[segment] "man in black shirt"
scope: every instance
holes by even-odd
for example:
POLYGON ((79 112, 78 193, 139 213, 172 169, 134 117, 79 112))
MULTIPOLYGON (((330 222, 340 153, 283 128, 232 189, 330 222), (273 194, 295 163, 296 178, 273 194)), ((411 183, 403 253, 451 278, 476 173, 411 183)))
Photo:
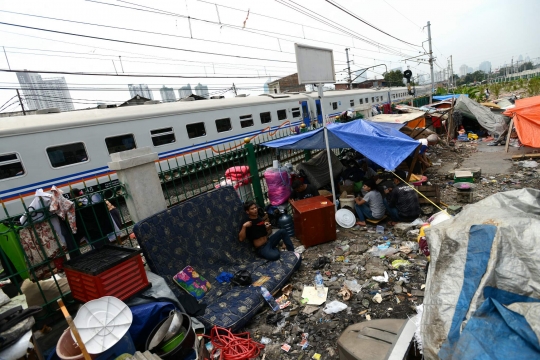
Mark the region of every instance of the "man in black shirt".
POLYGON ((392 219, 391 226, 398 222, 409 221, 415 220, 420 214, 420 209, 418 196, 414 188, 412 188, 407 184, 403 183, 400 179, 405 179, 406 176, 404 172, 400 170, 396 170, 393 181, 395 186, 385 189, 385 193, 387 194, 387 199, 384 199, 384 203, 392 219))
POLYGON ((294 247, 290 238, 286 231, 281 229, 269 236, 267 234, 271 225, 258 216, 258 206, 252 201, 248 201, 243 205, 247 215, 247 220, 243 225, 239 235, 239 240, 243 242, 246 238, 252 242, 259 256, 265 259, 272 261, 278 260, 280 257, 280 252, 277 247, 282 239, 288 251, 293 251, 294 247))
POLYGON ((313 185, 309 184, 305 184, 300 181, 301 180, 295 179, 292 184, 293 192, 291 195, 291 200, 293 201, 297 200, 301 200, 312 197, 319 196, 319 192, 318 191, 313 185))

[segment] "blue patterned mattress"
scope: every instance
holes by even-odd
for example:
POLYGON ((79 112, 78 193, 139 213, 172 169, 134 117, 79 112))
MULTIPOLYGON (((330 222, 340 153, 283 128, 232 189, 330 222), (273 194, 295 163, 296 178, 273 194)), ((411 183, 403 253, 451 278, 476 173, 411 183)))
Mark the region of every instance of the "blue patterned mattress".
POLYGON ((216 190, 202 194, 185 202, 140 221, 133 229, 150 269, 164 278, 177 297, 185 297, 185 292, 171 280, 174 275, 189 264, 212 284, 212 288, 201 301, 207 305, 203 315, 196 317, 208 327, 217 326, 230 328, 235 331, 243 327, 265 304, 264 300, 256 287, 242 287, 229 284, 222 285, 214 279, 223 271, 234 273, 242 268, 251 271, 254 282, 263 275, 271 278, 263 285, 272 292, 283 286, 295 270, 299 268, 301 262, 293 252, 281 252, 281 260, 270 262, 259 258, 248 241, 239 242, 238 237, 245 215, 240 199, 232 187, 223 187, 216 190))

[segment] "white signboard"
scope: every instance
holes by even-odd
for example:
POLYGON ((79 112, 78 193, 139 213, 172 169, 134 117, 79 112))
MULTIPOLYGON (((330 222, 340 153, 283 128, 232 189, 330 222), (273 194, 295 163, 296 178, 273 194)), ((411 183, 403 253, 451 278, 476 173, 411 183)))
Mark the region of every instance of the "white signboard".
POLYGON ((333 52, 331 49, 326 49, 299 44, 295 44, 295 49, 299 84, 335 83, 335 76, 333 52))

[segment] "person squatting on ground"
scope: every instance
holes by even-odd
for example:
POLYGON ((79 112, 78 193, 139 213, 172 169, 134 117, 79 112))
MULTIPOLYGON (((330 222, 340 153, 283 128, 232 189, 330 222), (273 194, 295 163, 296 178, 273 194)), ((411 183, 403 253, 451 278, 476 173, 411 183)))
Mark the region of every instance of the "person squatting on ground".
POLYGON ((363 189, 366 193, 363 198, 359 197, 355 198, 355 209, 359 220, 356 224, 361 226, 365 226, 367 224, 365 222, 366 218, 376 220, 383 218, 385 214, 385 208, 382 197, 381 193, 377 190, 376 185, 374 180, 368 178, 363 185, 363 189))
POLYGON ((384 199, 384 204, 392 220, 390 225, 394 225, 398 222, 408 221, 414 221, 420 214, 420 208, 418 196, 414 188, 403 182, 399 179, 405 179, 406 176, 404 171, 400 170, 396 170, 393 180, 394 186, 385 189, 385 194, 387 194, 387 199, 384 199))
POLYGON ((294 247, 288 234, 285 230, 281 229, 268 236, 268 230, 271 226, 270 223, 266 222, 260 217, 259 217, 257 204, 252 201, 248 201, 244 203, 244 209, 247 215, 247 218, 242 227, 239 234, 239 241, 243 241, 247 239, 252 242, 258 255, 263 258, 272 261, 278 260, 280 257, 280 252, 277 247, 282 239, 287 251, 294 251, 294 247))
POLYGON ((312 197, 319 196, 319 192, 318 191, 313 185, 309 184, 305 184, 300 181, 300 180, 297 179, 293 181, 292 186, 293 191, 291 195, 291 200, 293 201, 306 199, 312 197))

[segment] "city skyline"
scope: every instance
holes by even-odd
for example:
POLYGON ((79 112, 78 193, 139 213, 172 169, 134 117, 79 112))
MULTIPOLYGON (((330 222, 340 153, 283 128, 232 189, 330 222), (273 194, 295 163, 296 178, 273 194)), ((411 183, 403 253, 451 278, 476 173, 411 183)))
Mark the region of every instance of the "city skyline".
POLYGON ((61 111, 70 111, 74 110, 73 102, 64 77, 44 78, 39 74, 24 72, 17 72, 16 74, 23 93, 24 103, 26 102, 27 110, 40 110, 44 109, 57 108, 61 111))
POLYGON ((146 84, 128 84, 128 88, 130 93, 131 98, 135 97, 137 95, 152 100, 154 100, 153 94, 152 92, 146 84))

